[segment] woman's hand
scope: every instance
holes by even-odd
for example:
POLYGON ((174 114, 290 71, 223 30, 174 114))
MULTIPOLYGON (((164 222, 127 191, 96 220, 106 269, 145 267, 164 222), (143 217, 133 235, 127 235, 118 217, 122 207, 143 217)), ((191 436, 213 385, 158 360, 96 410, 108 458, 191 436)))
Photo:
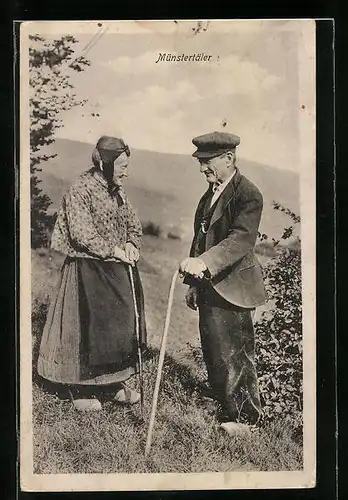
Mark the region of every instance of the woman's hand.
POLYGON ((140 257, 139 251, 132 243, 128 242, 127 241, 125 248, 125 252, 126 258, 134 263, 136 263, 139 259, 139 255, 140 257))
POLYGON ((128 258, 125 251, 124 251, 120 248, 116 246, 115 245, 113 256, 114 257, 128 264, 134 265, 134 261, 128 258))

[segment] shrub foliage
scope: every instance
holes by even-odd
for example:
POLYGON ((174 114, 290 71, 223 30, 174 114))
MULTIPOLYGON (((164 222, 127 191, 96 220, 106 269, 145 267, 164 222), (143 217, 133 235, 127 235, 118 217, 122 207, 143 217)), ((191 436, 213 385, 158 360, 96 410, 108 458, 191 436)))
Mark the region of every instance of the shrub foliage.
POLYGON ((147 221, 149 222, 143 222, 142 225, 143 234, 157 237, 161 237, 162 235, 162 230, 160 226, 152 221, 147 221))
MULTIPOLYGON (((262 313, 260 320, 255 324, 256 334, 256 359, 259 376, 260 389, 265 419, 272 420, 281 414, 283 416, 289 416, 298 427, 302 426, 302 372, 302 291, 301 268, 301 254, 300 245, 279 246, 280 241, 273 241, 277 251, 277 255, 264 269, 265 282, 270 308, 262 313)), ((288 240, 293 234, 295 226, 300 223, 300 217, 278 203, 274 203, 274 209, 284 211, 292 220, 292 225, 285 229, 281 240, 288 240)))

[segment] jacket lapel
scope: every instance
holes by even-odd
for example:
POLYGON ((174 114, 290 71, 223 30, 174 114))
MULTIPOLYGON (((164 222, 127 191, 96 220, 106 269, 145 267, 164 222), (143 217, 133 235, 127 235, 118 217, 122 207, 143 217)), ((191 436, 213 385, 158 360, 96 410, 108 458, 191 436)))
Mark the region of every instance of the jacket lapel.
POLYGON ((208 230, 221 218, 228 205, 230 204, 231 200, 235 198, 236 190, 242 176, 237 168, 235 174, 218 199, 216 206, 211 218, 210 223, 208 230))

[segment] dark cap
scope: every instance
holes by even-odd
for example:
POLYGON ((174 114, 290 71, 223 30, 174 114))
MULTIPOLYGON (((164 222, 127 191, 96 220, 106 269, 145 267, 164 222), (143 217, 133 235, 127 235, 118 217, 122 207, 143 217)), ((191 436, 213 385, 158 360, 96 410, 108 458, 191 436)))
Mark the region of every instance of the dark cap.
POLYGON ((96 145, 97 150, 99 151, 101 158, 103 162, 113 161, 124 152, 126 152, 127 156, 130 156, 130 152, 128 147, 122 139, 108 136, 103 136, 99 138, 99 139, 96 145))
POLYGON ((235 151, 236 146, 240 145, 240 138, 233 134, 222 132, 215 132, 217 131, 199 136, 193 139, 192 142, 198 149, 191 155, 197 158, 212 158, 220 155, 226 152, 231 151, 235 151))

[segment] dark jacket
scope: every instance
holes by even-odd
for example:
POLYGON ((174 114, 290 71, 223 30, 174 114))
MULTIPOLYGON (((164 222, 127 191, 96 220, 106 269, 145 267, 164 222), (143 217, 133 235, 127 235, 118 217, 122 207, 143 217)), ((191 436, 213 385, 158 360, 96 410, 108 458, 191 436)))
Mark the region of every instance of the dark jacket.
POLYGON ((263 199, 259 190, 245 177, 237 170, 235 174, 218 199, 211 217, 205 237, 205 251, 201 254, 197 249, 197 238, 199 237, 200 225, 208 198, 211 194, 211 187, 203 194, 196 211, 194 225, 194 238, 191 246, 190 257, 198 257, 204 261, 211 276, 211 283, 216 291, 229 302, 241 307, 252 308, 263 304, 267 300, 262 275, 262 270, 254 252, 263 205, 263 199))

